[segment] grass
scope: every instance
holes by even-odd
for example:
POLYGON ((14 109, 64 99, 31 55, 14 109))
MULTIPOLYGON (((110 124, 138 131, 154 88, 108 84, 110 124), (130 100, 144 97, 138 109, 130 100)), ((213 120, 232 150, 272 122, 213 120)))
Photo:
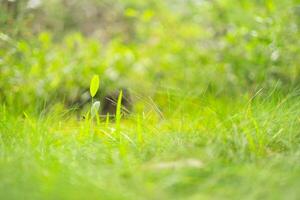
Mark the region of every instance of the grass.
POLYGON ((260 0, 246 1, 224 0, 198 1, 168 0, 164 1, 104 0, 71 0, 41 1, 41 5, 29 9, 26 1, 2 1, 0 5, 0 200, 81 199, 185 199, 189 200, 210 199, 300 199, 300 111, 299 94, 300 76, 299 60, 300 14, 299 0, 260 0), (122 117, 122 92, 118 99, 115 118, 108 115, 103 119, 97 112, 105 96, 121 88, 128 89, 132 95, 134 111, 130 116, 122 117), (79 119, 81 114, 74 112, 77 104, 80 110, 85 119, 79 119), (87 95, 90 90, 91 100, 87 95))
POLYGON ((300 149, 299 145, 300 135, 300 106, 298 94, 284 96, 273 93, 269 95, 259 93, 254 97, 244 96, 234 99, 224 97, 216 98, 205 96, 198 98, 186 97, 184 102, 180 96, 172 96, 168 93, 162 93, 168 96, 169 102, 160 113, 153 108, 144 113, 136 113, 125 119, 121 119, 117 122, 102 122, 98 124, 88 120, 78 121, 70 114, 55 110, 42 114, 12 112, 9 107, 0 106, 0 199, 295 199, 299 198, 300 174, 300 149))

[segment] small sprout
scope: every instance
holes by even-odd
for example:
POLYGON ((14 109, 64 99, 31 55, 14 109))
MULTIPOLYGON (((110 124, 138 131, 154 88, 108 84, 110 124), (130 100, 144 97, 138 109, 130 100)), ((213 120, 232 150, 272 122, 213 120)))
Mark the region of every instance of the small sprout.
POLYGON ((95 96, 98 90, 99 86, 99 77, 98 75, 94 75, 92 79, 91 78, 90 87, 90 94, 92 98, 95 96))
POLYGON ((96 116, 98 113, 100 106, 100 101, 96 101, 92 104, 91 109, 91 116, 92 118, 96 116))

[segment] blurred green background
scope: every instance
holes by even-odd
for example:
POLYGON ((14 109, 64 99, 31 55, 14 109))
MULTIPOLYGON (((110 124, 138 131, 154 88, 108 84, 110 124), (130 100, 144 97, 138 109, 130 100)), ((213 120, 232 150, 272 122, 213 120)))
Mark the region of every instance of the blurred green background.
POLYGON ((160 99, 164 99, 167 94, 180 94, 198 97, 203 94, 234 97, 243 94, 252 94, 259 89, 270 90, 277 90, 284 93, 300 85, 300 43, 299 39, 300 17, 300 5, 298 0, 247 0, 243 1, 227 0, 151 0, 147 1, 125 0, 90 0, 86 1, 76 0, 54 0, 50 1, 34 0, 1 0, 0 9, 0 101, 18 108, 26 108, 30 105, 50 105, 58 103, 71 104, 78 99, 88 88, 91 77, 99 73, 101 81, 101 94, 122 87, 128 88, 137 93, 152 96, 160 105, 160 99))

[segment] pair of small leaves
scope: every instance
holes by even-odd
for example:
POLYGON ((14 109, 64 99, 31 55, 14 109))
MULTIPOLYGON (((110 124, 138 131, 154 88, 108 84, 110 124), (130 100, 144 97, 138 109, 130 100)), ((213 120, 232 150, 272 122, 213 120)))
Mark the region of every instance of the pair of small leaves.
MULTIPOLYGON (((90 87, 90 94, 92 98, 95 97, 96 94, 99 88, 99 77, 98 75, 94 75, 92 79, 91 78, 90 87)), ((91 109, 91 117, 95 117, 97 114, 100 108, 100 101, 96 101, 92 104, 91 109)))

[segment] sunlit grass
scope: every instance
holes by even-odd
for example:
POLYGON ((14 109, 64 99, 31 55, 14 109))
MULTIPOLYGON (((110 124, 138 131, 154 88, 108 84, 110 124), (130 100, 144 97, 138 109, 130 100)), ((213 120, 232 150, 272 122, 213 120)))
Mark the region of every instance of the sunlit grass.
POLYGON ((160 118, 160 114, 155 112, 140 114, 134 114, 128 118, 116 120, 115 122, 105 122, 95 123, 91 120, 78 120, 70 116, 54 112, 39 117, 28 113, 16 115, 3 106, 1 107, 0 128, 0 177, 1 181, 0 188, 1 199, 19 199, 24 197, 30 199, 81 199, 85 198, 108 199, 241 199, 295 199, 299 194, 298 189, 300 172, 299 161, 299 117, 300 112, 298 100, 294 96, 282 97, 269 96, 236 100, 205 98, 198 99, 199 105, 191 101, 183 104, 178 112, 165 112, 164 118, 160 118))
POLYGON ((0 200, 41 199, 153 199, 157 200, 180 199, 238 199, 300 199, 300 105, 299 100, 300 64, 300 13, 299 0, 254 0, 250 1, 222 0, 154 0, 146 1, 124 0, 89 0, 23 1, 5 0, 0 2, 0 200), (120 95, 114 99, 115 112, 106 114, 104 100, 115 91, 120 95), (128 99, 129 105, 127 110, 124 101, 128 99), (32 7, 26 3, 39 5, 32 7))

